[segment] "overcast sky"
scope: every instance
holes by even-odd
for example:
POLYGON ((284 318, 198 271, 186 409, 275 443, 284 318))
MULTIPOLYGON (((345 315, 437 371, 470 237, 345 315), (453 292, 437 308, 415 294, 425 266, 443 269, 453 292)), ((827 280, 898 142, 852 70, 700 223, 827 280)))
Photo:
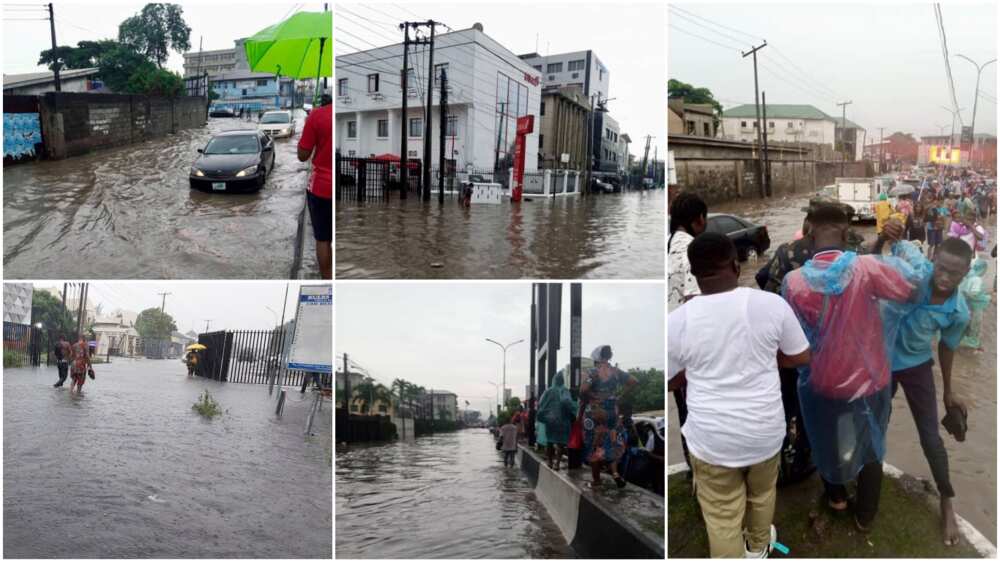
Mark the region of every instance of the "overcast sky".
POLYGON ((382 46, 402 42, 402 34, 395 25, 405 20, 439 20, 454 30, 468 29, 478 22, 483 24, 484 32, 516 55, 537 52, 543 55, 592 49, 608 69, 610 77, 610 115, 619 122, 621 131, 634 140, 629 152, 639 155, 647 134, 655 136, 650 147, 659 146, 659 154, 664 155, 666 111, 666 79, 664 49, 665 10, 662 3, 554 3, 550 2, 506 3, 479 2, 427 4, 406 2, 399 4, 338 4, 357 15, 346 13, 335 21, 335 38, 338 54, 382 46), (368 40, 369 44, 346 34, 337 35, 336 27, 368 40))
MULTIPOLYGON (((290 15, 294 6, 298 6, 297 11, 323 11, 323 2, 296 3, 214 2, 173 2, 182 5, 184 21, 191 28, 190 41, 192 51, 197 52, 202 36, 204 50, 233 48, 236 39, 250 36, 290 15)), ((54 2, 57 44, 74 46, 82 40, 117 39, 119 23, 140 12, 146 2, 99 3, 79 2, 54 2)), ((26 10, 5 5, 3 9, 3 31, 4 37, 3 74, 47 71, 46 67, 37 65, 40 52, 51 47, 51 41, 47 10, 26 10), (13 19, 40 18, 46 21, 13 21, 13 19)), ((183 75, 183 55, 172 51, 165 67, 183 75)))
MULTIPOLYGON (((174 318, 179 330, 185 333, 193 329, 199 332, 205 331, 206 320, 211 320, 210 330, 261 330, 272 329, 281 319, 286 283, 282 282, 223 282, 219 283, 125 282, 106 283, 97 282, 89 284, 88 307, 93 308, 99 303, 103 305, 102 312, 109 313, 119 308, 136 312, 153 307, 160 308, 163 297, 157 293, 167 292, 165 311, 174 318)), ((295 315, 299 283, 292 281, 288 290, 288 307, 285 313, 286 322, 295 315)), ((63 285, 43 282, 35 284, 36 289, 40 287, 57 287, 61 293, 63 285)))
MULTIPOLYGON (((339 366, 344 352, 380 382, 388 386, 396 378, 402 378, 429 389, 450 390, 458 395, 460 408, 467 401, 486 416, 497 395, 493 384, 501 384, 502 353, 499 347, 484 340, 490 338, 505 344, 524 338, 525 342, 511 347, 507 354, 507 384, 514 396, 523 397, 529 380, 529 358, 531 285, 527 283, 367 283, 338 285, 335 302, 337 362, 339 366)), ((610 344, 620 368, 664 368, 664 297, 662 284, 584 283, 582 296, 583 352, 587 357, 597 345, 610 344)), ((569 284, 563 286, 562 348, 558 355, 560 367, 569 362, 569 284)))
MULTIPOLYGON (((919 135, 928 135, 951 132, 951 115, 940 106, 951 107, 951 98, 933 4, 884 3, 832 4, 805 3, 755 4, 673 3, 669 10, 669 77, 711 90, 724 107, 754 102, 753 66, 750 58, 742 59, 739 50, 748 51, 752 42, 766 39, 768 46, 760 50, 760 89, 767 92, 767 103, 810 104, 831 115, 841 116, 837 102, 854 101, 847 108, 847 118, 868 129, 868 142, 877 141, 878 127, 885 127, 885 135, 898 130, 919 135)), ((980 64, 996 57, 996 4, 941 3, 949 53, 966 55, 980 64)), ((980 96, 975 131, 996 134, 997 65, 993 63, 983 71, 980 87, 992 100, 980 96)), ((951 64, 957 98, 966 126, 971 122, 976 80, 975 66, 952 55, 951 64)))

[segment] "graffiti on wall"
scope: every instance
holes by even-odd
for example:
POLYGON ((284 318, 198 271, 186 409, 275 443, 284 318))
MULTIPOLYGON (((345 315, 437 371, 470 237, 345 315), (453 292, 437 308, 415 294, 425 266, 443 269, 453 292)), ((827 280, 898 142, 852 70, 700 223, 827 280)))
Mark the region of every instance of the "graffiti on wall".
POLYGON ((36 145, 42 143, 42 135, 38 113, 5 113, 3 115, 3 135, 4 158, 10 157, 16 158, 36 156, 36 145))
POLYGON ((118 120, 120 113, 120 109, 115 106, 88 106, 89 115, 89 124, 94 134, 110 135, 112 121, 118 120))

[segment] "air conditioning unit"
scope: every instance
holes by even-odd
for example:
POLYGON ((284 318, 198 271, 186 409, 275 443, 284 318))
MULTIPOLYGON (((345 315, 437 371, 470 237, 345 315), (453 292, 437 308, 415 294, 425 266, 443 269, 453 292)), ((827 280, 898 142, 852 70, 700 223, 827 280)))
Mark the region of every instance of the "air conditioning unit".
POLYGON ((418 156, 418 151, 414 150, 408 150, 408 158, 417 158, 418 156))
POLYGON ((341 105, 349 105, 353 103, 353 99, 351 97, 347 96, 339 96, 337 100, 338 104, 341 105))
POLYGON ((413 98, 418 97, 418 92, 416 88, 409 87, 407 90, 407 96, 413 98))
POLYGON ((379 92, 370 92, 368 95, 371 99, 376 101, 380 101, 385 99, 383 94, 379 92))

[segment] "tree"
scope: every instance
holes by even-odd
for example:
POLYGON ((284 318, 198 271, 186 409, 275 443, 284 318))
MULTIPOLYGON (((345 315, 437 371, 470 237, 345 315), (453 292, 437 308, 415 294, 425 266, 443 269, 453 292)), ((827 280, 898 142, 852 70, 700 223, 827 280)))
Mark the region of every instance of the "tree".
POLYGON ((79 41, 76 47, 64 46, 58 46, 54 49, 43 50, 40 54, 38 64, 46 64, 52 70, 55 62, 59 62, 62 69, 77 69, 97 67, 103 56, 119 46, 119 42, 109 39, 104 39, 97 41, 79 41))
POLYGON ((106 86, 115 92, 124 92, 128 90, 130 80, 134 74, 153 73, 157 68, 143 56, 125 47, 119 45, 103 54, 98 64, 99 73, 106 86))
POLYGON ((42 330, 46 338, 46 347, 57 340, 61 333, 67 340, 71 340, 75 337, 76 326, 72 315, 69 310, 64 307, 60 299, 45 291, 34 291, 32 297, 32 316, 33 322, 42 324, 42 330))
POLYGON ((631 401, 635 412, 664 410, 664 370, 650 369, 646 370, 634 368, 627 372, 638 380, 638 384, 632 393, 631 401))
POLYGON ((147 71, 137 71, 130 76, 126 84, 125 93, 142 94, 153 96, 178 97, 185 89, 184 80, 180 75, 166 70, 158 69, 151 69, 147 71))
POLYGON ((141 337, 145 339, 167 339, 177 328, 174 320, 169 314, 163 313, 157 308, 149 308, 142 311, 137 317, 135 324, 135 328, 141 337))
POLYGON ((721 114, 723 110, 722 106, 714 97, 711 91, 707 88, 697 88, 689 84, 673 79, 668 80, 668 97, 681 97, 686 103, 709 104, 714 108, 715 112, 714 120, 717 126, 721 114))
POLYGON ((183 9, 180 5, 152 3, 144 6, 140 13, 127 19, 119 25, 119 42, 131 47, 161 68, 171 50, 181 53, 190 50, 190 27, 182 20, 183 9))

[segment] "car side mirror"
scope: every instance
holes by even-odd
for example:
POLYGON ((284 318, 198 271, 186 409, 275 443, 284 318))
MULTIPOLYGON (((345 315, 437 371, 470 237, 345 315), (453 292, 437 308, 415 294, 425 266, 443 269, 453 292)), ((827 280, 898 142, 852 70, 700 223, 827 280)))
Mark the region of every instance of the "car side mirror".
POLYGON ((202 148, 198 148, 197 151, 198 153, 202 154, 204 153, 204 149, 202 148))

